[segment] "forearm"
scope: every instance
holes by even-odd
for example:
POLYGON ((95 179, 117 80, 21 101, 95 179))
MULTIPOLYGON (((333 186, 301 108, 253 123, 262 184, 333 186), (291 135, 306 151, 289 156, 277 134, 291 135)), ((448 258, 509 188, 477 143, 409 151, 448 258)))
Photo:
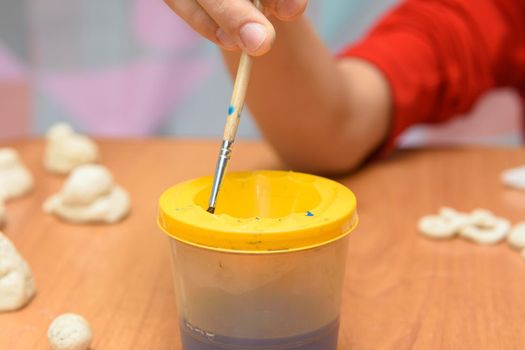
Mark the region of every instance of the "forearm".
MULTIPOLYGON (((248 105, 264 135, 286 161, 294 167, 303 170, 318 172, 342 172, 355 167, 377 146, 386 132, 386 128, 378 124, 386 122, 382 117, 363 120, 368 111, 362 111, 362 102, 353 100, 364 97, 364 103, 368 96, 361 96, 363 87, 354 85, 362 78, 361 67, 357 69, 357 79, 352 80, 352 74, 355 69, 355 62, 346 62, 342 64, 335 59, 314 32, 307 20, 302 19, 294 23, 275 22, 277 37, 274 47, 267 55, 255 58, 247 100, 248 105), (374 131, 372 126, 377 118, 378 129, 374 131)), ((235 74, 239 55, 225 51, 225 57, 232 74, 235 74)), ((369 89, 366 81, 364 89, 375 94, 369 89)))

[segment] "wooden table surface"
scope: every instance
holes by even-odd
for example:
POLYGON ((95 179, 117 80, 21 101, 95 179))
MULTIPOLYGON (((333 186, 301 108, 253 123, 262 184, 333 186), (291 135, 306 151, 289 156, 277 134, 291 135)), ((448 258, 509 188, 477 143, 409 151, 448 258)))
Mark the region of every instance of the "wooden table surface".
MULTIPOLYGON (((447 149, 403 152, 389 160, 370 165, 360 172, 340 180, 355 192, 359 200, 360 226, 350 239, 350 249, 344 295, 340 349, 524 349, 525 342, 525 260, 503 243, 497 246, 481 247, 459 239, 439 242, 424 239, 416 232, 416 222, 421 215, 434 212, 444 204, 466 211, 480 207, 489 209, 516 222, 525 219, 525 193, 503 188, 498 179, 501 170, 525 163, 525 149, 447 149)), ((94 333, 93 350, 150 349, 180 349, 177 319, 172 287, 168 241, 158 230, 155 223, 158 197, 165 188, 180 181, 211 173, 219 145, 213 141, 127 140, 116 141, 102 140, 100 144, 104 163, 113 171, 118 182, 130 191, 133 204, 132 214, 123 223, 110 226, 77 226, 65 223, 43 213, 40 207, 45 198, 59 189, 63 179, 46 173, 41 165, 44 144, 40 141, 19 141, 9 144, 20 151, 23 159, 35 175, 36 188, 30 195, 9 202, 7 206, 9 222, 4 231, 31 265, 38 288, 38 295, 27 307, 17 312, 0 314, 0 349, 48 349, 46 331, 51 320, 60 313, 78 312, 90 320, 94 333)), ((268 169, 283 168, 269 148, 261 143, 238 142, 231 166, 231 170, 268 169)))

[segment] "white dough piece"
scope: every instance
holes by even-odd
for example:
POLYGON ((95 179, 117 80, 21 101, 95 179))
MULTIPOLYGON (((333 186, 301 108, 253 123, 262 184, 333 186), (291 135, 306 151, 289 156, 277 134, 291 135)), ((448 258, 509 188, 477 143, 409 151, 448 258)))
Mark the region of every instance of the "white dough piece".
POLYGON ((21 257, 12 243, 0 232, 0 312, 11 311, 16 310, 26 305, 34 295, 36 291, 35 285, 30 267, 21 257))
POLYGON ((92 333, 90 325, 85 318, 79 315, 71 313, 66 313, 55 318, 49 326, 47 334, 51 349, 56 350, 88 350, 92 341, 92 333))
POLYGON ((469 223, 469 215, 466 213, 461 212, 449 207, 442 207, 439 211, 439 215, 444 218, 452 222, 456 225, 458 230, 469 223))
POLYGON ((420 232, 424 235, 433 238, 449 238, 455 235, 457 231, 457 227, 444 218, 438 215, 428 215, 423 217, 419 220, 418 227, 420 232))
POLYGON ((17 152, 11 148, 0 148, 0 198, 5 200, 23 195, 30 191, 33 187, 33 176, 21 161, 17 152))
POLYGON ((477 209, 472 212, 469 217, 469 224, 463 227, 460 231, 460 235, 479 244, 496 244, 503 240, 509 232, 511 225, 509 220, 495 216, 494 214, 487 210, 481 209, 477 209))
POLYGON ((486 226, 491 226, 491 225, 496 217, 491 211, 484 209, 475 209, 468 215, 468 219, 470 224, 483 227, 486 226))
POLYGON ((511 230, 508 236, 508 243, 512 246, 516 248, 525 248, 525 222, 524 222, 516 224, 511 230))
POLYGON ((59 123, 50 128, 46 136, 47 142, 44 158, 44 166, 49 171, 60 174, 68 174, 76 167, 83 164, 93 163, 97 161, 99 157, 99 151, 97 145, 89 138, 83 135, 77 133, 68 125, 63 123, 59 123))
POLYGON ((104 167, 105 166, 89 164, 91 165, 82 165, 74 169, 66 181, 60 193, 62 201, 65 205, 84 205, 92 203, 99 197, 109 194, 114 186, 113 177, 110 171, 104 167))
POLYGON ((114 223, 119 221, 125 217, 128 213, 130 208, 130 203, 129 196, 126 191, 119 186, 114 186, 109 194, 99 197, 89 204, 83 205, 69 205, 64 203, 61 195, 55 195, 49 198, 44 204, 44 212, 53 213, 64 219, 74 223, 114 223))
POLYGON ((458 211, 452 208, 448 207, 441 207, 439 211, 439 215, 443 217, 450 218, 455 218, 459 216, 463 217, 465 214, 458 211))
POLYGON ((19 158, 17 153, 14 149, 6 147, 7 148, 0 148, 0 169, 7 168, 18 164, 19 162, 19 158))
POLYGON ((504 171, 501 175, 501 181, 506 185, 518 189, 525 190, 525 166, 524 166, 504 171))
POLYGON ((439 239, 442 238, 450 238, 457 234, 462 227, 467 224, 468 218, 466 214, 457 211, 451 208, 445 207, 440 209, 439 215, 430 215, 422 217, 419 221, 418 226, 420 232, 427 237, 439 239))
POLYGON ((43 206, 43 210, 48 213, 52 213, 66 220, 76 223, 114 223, 119 221, 127 215, 130 209, 130 201, 128 193, 121 187, 113 183, 113 178, 110 172, 104 166, 91 164, 81 166, 75 169, 68 178, 63 188, 58 194, 54 195, 47 199, 43 206))

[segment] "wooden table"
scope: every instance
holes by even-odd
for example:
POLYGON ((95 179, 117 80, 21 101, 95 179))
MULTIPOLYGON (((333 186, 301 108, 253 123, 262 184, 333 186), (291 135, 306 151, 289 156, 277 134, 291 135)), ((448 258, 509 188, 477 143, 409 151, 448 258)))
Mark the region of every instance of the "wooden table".
MULTIPOLYGON (((340 349, 523 349, 525 345, 525 261, 505 244, 488 247, 481 247, 459 239, 440 242, 423 239, 416 231, 416 222, 421 215, 434 212, 444 204, 466 211, 479 207, 490 209, 514 221, 525 220, 525 194, 502 187, 497 179, 501 170, 525 163, 525 150, 495 149, 451 149, 403 152, 384 162, 372 164, 357 174, 340 180, 354 190, 359 200, 360 226, 351 237, 344 297, 340 349)), ((48 349, 46 331, 51 320, 59 314, 72 311, 82 314, 90 321, 94 331, 93 349, 102 350, 119 349, 180 349, 176 313, 171 281, 168 241, 155 226, 157 199, 163 190, 174 183, 210 173, 214 165, 218 143, 209 141, 124 140, 120 141, 100 141, 104 164, 113 171, 118 182, 130 191, 133 203, 132 215, 122 223, 110 226, 77 226, 65 223, 43 213, 40 207, 45 198, 59 189, 63 179, 44 172, 41 165, 43 146, 42 141, 21 141, 12 143, 36 176, 36 189, 31 195, 9 202, 7 206, 9 221, 4 231, 32 266, 39 294, 26 308, 14 313, 0 314, 0 349, 48 349)), ((259 143, 238 142, 231 166, 232 170, 283 168, 268 147, 259 143)))

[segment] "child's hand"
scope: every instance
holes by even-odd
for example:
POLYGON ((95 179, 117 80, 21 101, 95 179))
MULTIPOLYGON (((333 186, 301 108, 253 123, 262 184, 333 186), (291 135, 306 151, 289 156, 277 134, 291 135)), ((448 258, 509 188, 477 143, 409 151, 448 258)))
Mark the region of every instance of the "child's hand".
MULTIPOLYGON (((269 51, 275 38, 275 31, 269 20, 248 0, 164 0, 170 8, 174 11, 196 31, 213 42, 228 50, 242 49, 253 55, 262 55, 269 51)), ((300 17, 306 8, 308 0, 260 0, 266 12, 281 20, 289 21, 300 17)))

